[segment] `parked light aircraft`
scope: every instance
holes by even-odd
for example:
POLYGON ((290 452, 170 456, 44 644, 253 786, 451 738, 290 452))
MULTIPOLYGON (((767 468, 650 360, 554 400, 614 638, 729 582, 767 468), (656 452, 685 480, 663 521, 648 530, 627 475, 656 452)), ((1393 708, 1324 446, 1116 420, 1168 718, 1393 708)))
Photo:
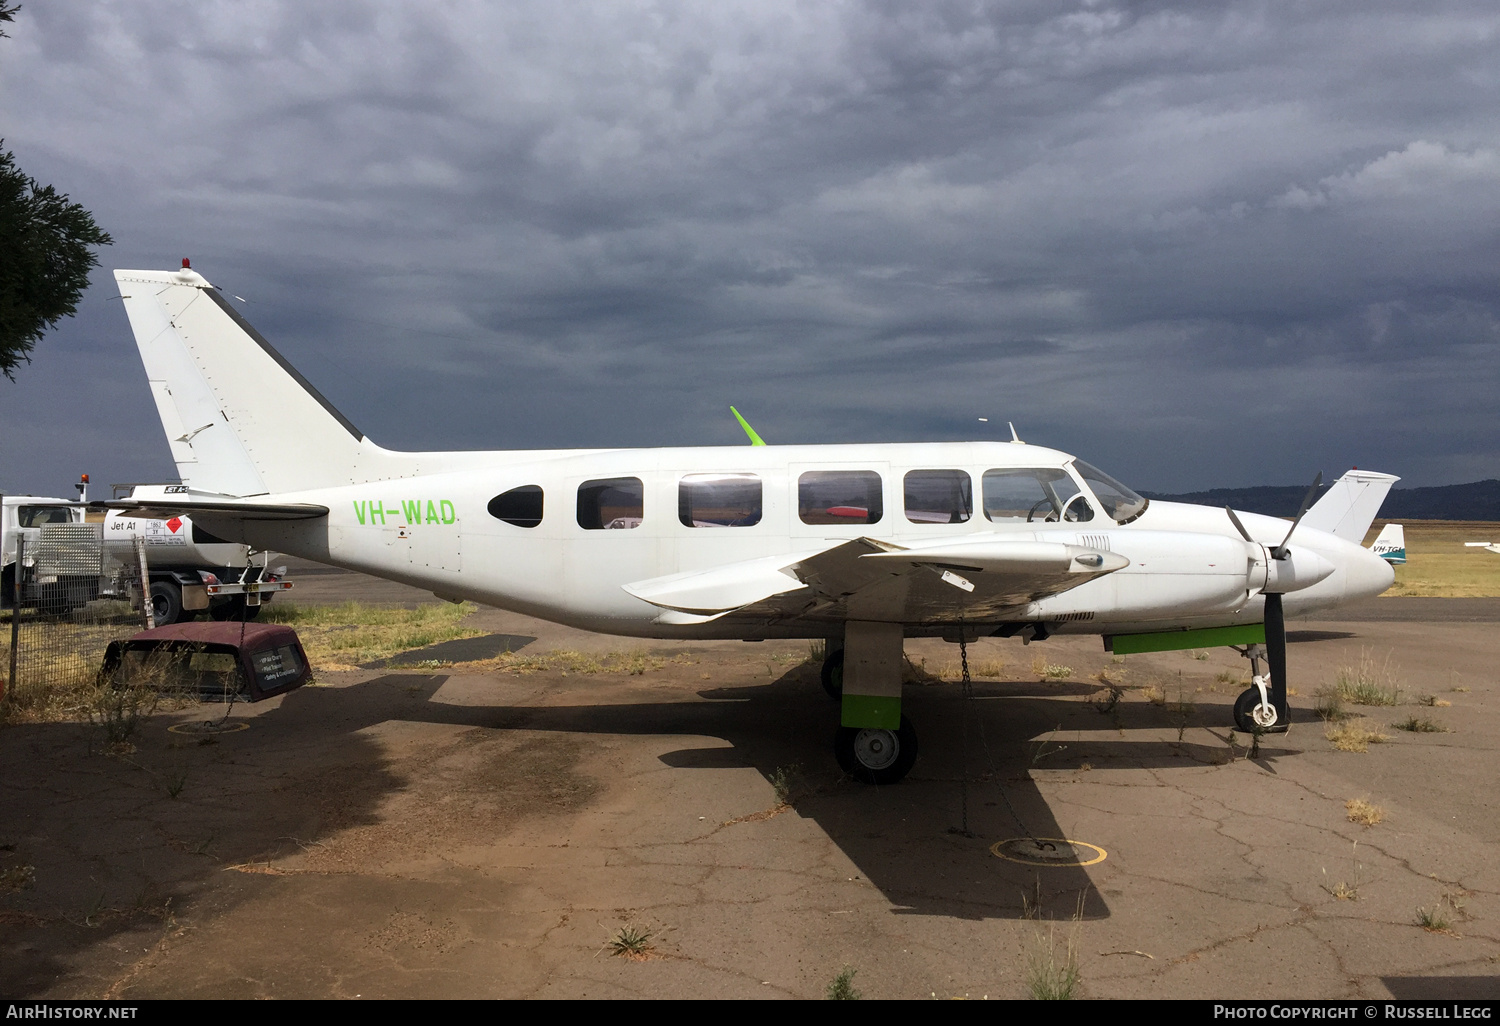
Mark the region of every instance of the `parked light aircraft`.
POLYGON ((185 260, 182 270, 114 272, 181 480, 180 491, 148 501, 100 503, 146 516, 190 514, 212 534, 429 589, 444 599, 471 600, 590 630, 637 637, 685 639, 826 638, 825 685, 842 703, 834 753, 847 771, 872 784, 899 781, 916 758, 916 733, 901 711, 902 639, 1097 634, 1117 653, 1235 645, 1252 657, 1255 683, 1235 704, 1236 721, 1245 731, 1286 728, 1285 617, 1379 594, 1394 580, 1389 563, 1359 545, 1395 477, 1361 471, 1348 472, 1294 522, 1224 509, 1147 500, 1101 471, 1062 451, 1016 442, 815 445, 468 452, 397 452, 378 447, 327 401, 185 260))
POLYGON ((1393 565, 1404 565, 1407 561, 1403 525, 1391 523, 1385 526, 1372 544, 1371 551, 1393 565))

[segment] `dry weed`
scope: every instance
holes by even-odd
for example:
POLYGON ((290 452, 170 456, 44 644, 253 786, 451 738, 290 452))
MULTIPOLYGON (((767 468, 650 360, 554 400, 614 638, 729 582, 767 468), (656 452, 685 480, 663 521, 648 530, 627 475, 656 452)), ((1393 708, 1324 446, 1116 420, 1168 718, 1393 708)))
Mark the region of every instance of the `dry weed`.
POLYGON ((1384 809, 1361 798, 1349 799, 1345 804, 1347 818, 1350 822, 1369 827, 1379 824, 1384 818, 1384 809))
POLYGON ((1369 744, 1385 742, 1390 737, 1374 729, 1371 721, 1362 719, 1355 721, 1330 722, 1325 730, 1325 736, 1336 750, 1351 752, 1367 752, 1369 744))

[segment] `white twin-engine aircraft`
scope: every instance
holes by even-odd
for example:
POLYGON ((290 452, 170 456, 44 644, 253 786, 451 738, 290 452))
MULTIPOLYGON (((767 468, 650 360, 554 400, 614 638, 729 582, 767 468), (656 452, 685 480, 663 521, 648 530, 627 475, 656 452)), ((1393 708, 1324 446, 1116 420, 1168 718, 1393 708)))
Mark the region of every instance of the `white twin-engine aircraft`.
POLYGON ((1251 657, 1255 683, 1235 704, 1236 722, 1245 731, 1286 729, 1285 617, 1380 594, 1394 581, 1391 565, 1359 544, 1396 477, 1360 471, 1347 473, 1294 523, 1233 510, 1147 500, 1080 459, 1036 445, 995 442, 407 453, 381 449, 329 404, 186 260, 181 271, 115 271, 182 484, 154 499, 99 504, 145 516, 191 515, 214 535, 430 589, 447 600, 468 599, 597 632, 661 639, 827 639, 823 684, 842 702, 835 752, 844 769, 871 784, 900 781, 916 758, 916 735, 901 711, 903 638, 1097 634, 1117 654, 1234 644, 1251 657))

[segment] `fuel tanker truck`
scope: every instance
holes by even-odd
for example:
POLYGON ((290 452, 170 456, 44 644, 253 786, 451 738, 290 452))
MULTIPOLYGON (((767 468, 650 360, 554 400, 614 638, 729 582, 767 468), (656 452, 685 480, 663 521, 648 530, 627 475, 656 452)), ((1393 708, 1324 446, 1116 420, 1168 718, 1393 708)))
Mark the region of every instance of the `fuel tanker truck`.
MULTIPOLYGON (((215 620, 255 619, 262 605, 277 592, 290 589, 294 583, 284 579, 286 567, 269 568, 271 552, 254 552, 248 546, 218 538, 192 522, 189 516, 174 516, 166 520, 146 519, 127 513, 108 511, 104 518, 103 538, 105 558, 126 566, 138 558, 138 540, 144 549, 154 621, 159 626, 190 620, 205 610, 215 620)), ((123 499, 164 499, 178 485, 133 485, 123 499)))
MULTIPOLYGON (((0 561, 3 565, 3 605, 11 605, 15 591, 15 574, 21 573, 21 602, 55 614, 98 597, 132 598, 123 581, 137 577, 140 556, 144 552, 154 623, 159 626, 190 620, 204 612, 218 620, 255 619, 262 604, 277 592, 292 588, 292 582, 284 579, 285 567, 270 568, 270 552, 254 552, 247 546, 217 538, 184 516, 157 521, 115 511, 86 510, 88 475, 78 484, 79 501, 27 496, 5 496, 0 521, 0 561), (25 552, 38 553, 43 535, 54 524, 102 523, 103 572, 100 578, 81 579, 60 590, 52 580, 43 580, 47 566, 38 567, 33 555, 24 556, 25 567, 16 567, 16 539, 25 539, 25 552)), ((116 486, 117 498, 151 499, 166 497, 177 485, 116 486)))

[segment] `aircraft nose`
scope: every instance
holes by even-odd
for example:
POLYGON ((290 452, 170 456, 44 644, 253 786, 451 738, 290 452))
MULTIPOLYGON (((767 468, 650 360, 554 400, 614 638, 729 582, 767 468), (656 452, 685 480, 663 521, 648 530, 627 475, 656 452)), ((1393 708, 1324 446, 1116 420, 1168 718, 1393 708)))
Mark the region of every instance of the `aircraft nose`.
POLYGON ((1354 557, 1345 564, 1345 600, 1375 597, 1387 590, 1394 582, 1394 568, 1387 561, 1360 547, 1354 557))

